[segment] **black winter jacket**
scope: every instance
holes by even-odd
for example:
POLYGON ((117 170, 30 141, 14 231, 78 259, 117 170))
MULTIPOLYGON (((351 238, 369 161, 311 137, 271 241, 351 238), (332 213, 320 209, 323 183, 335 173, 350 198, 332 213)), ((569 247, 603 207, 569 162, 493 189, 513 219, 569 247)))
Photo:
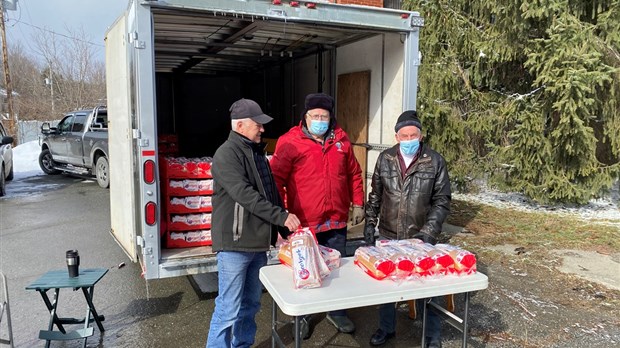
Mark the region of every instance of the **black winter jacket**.
POLYGON ((379 231, 382 236, 391 239, 405 239, 412 238, 417 234, 424 233, 436 240, 442 229, 442 225, 449 213, 451 198, 450 182, 444 158, 429 147, 423 144, 417 160, 408 169, 403 179, 398 157, 399 146, 398 144, 384 151, 379 155, 372 178, 371 189, 366 207, 366 222, 376 227, 379 222, 379 231))
POLYGON ((275 244, 278 229, 283 231, 284 227, 279 229, 278 226, 283 226, 288 214, 282 206, 279 194, 274 183, 271 197, 277 202, 270 202, 267 198, 253 156, 253 150, 248 140, 238 133, 231 131, 228 140, 218 148, 213 158, 212 173, 214 181, 214 194, 212 200, 213 207, 212 218, 212 231, 213 251, 234 251, 257 252, 269 250, 269 246, 275 244))

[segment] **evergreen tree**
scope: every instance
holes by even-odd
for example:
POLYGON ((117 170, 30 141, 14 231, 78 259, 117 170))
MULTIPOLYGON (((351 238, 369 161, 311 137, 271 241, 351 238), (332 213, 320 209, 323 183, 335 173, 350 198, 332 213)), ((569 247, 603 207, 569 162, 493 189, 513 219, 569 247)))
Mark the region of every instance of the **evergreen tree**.
POLYGON ((418 109, 425 125, 430 144, 443 154, 449 163, 451 175, 461 190, 465 189, 473 178, 483 177, 499 187, 522 192, 539 201, 558 201, 584 203, 609 189, 620 170, 620 0, 528 0, 517 2, 509 0, 438 0, 432 1, 410 0, 403 3, 405 8, 419 11, 426 23, 420 34, 420 48, 423 58, 419 73, 418 109))

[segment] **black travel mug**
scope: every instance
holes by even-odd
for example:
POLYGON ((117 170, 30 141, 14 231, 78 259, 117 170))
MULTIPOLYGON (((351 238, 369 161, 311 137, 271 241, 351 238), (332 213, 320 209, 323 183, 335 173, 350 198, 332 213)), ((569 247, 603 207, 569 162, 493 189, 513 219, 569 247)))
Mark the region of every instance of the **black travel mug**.
POLYGON ((68 268, 69 277, 73 278, 74 277, 78 277, 79 275, 79 264, 80 262, 79 255, 77 250, 68 250, 66 253, 66 260, 68 268))

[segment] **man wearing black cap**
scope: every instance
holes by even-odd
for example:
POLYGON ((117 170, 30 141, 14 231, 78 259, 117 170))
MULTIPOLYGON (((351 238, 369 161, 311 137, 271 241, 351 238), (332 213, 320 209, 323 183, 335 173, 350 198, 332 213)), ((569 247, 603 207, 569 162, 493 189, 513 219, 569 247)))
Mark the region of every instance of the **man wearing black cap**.
MULTIPOLYGON (((445 161, 441 155, 422 142, 422 125, 415 111, 411 110, 402 113, 398 119, 395 128, 397 144, 379 155, 372 178, 371 190, 366 207, 366 223, 364 235, 367 244, 375 243, 375 228, 378 227, 380 236, 387 239, 404 239, 417 238, 427 243, 436 244, 444 222, 449 212, 451 199, 450 183, 445 161)), ((396 315, 395 303, 381 305, 379 311, 379 328, 371 338, 370 344, 374 346, 381 345, 395 335, 396 315)), ((441 348, 440 327, 440 318, 433 312, 429 310, 426 337, 427 347, 441 348)))
MULTIPOLYGON (((311 228, 320 244, 339 251, 344 257, 346 253, 347 222, 349 218, 349 211, 352 207, 352 221, 354 225, 361 223, 364 217, 363 205, 364 197, 363 181, 360 166, 354 155, 351 143, 345 131, 337 125, 334 113, 334 100, 331 96, 321 93, 307 95, 301 122, 279 138, 271 163, 278 190, 286 200, 288 210, 298 216, 303 226, 311 228)), ((353 333, 355 326, 347 316, 345 310, 328 312, 327 318, 341 333, 353 333)), ((301 337, 308 338, 310 333, 307 317, 301 320, 301 337)))
POLYGON ((273 119, 269 116, 264 114, 257 103, 248 99, 240 99, 231 106, 232 130, 227 141, 219 147, 214 156, 211 170, 214 181, 212 228, 213 251, 217 252, 218 276, 218 295, 215 301, 215 309, 212 317, 206 346, 214 348, 231 347, 249 347, 254 344, 256 330, 255 315, 259 311, 262 288, 259 278, 259 269, 267 263, 266 251, 276 242, 278 230, 284 239, 288 234, 287 229, 293 231, 297 229, 300 223, 298 218, 284 209, 264 152, 265 144, 261 142, 261 136, 264 131, 264 125, 273 119))

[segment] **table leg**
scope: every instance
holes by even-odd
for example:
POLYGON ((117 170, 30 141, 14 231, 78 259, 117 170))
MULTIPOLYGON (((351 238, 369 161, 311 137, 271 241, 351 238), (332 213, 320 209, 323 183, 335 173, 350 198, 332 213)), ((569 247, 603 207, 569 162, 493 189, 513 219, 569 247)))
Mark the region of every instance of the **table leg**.
POLYGON ((465 296, 464 312, 463 321, 463 337, 462 348, 466 348, 467 346, 468 334, 468 316, 469 298, 470 293, 466 291, 465 296))
MULTIPOLYGON (((89 306, 87 306, 84 322, 84 328, 85 330, 89 328, 90 324, 91 312, 91 310, 89 306)), ((83 348, 86 348, 87 344, 87 337, 84 337, 83 344, 83 348)))
POLYGON ((57 302, 58 300, 59 289, 55 289, 55 291, 53 303, 50 301, 47 295, 47 290, 38 290, 38 291, 42 297, 45 304, 51 316, 50 320, 50 324, 48 328, 51 332, 54 322, 58 328, 62 333, 66 333, 66 332, 56 313, 57 302))
MULTIPOLYGON (((50 318, 48 327, 48 331, 53 331, 53 326, 55 322, 60 330, 65 334, 64 328, 58 320, 56 313, 58 301, 59 293, 59 288, 55 288, 53 300, 49 308, 51 309, 50 314, 50 318)), ((44 298, 46 305, 49 303, 49 299, 47 298, 47 294, 44 292, 40 292, 44 298)), ((46 340, 45 348, 49 348, 51 340, 46 340)))
POLYGON ((295 316, 295 324, 294 322, 295 330, 295 338, 294 336, 295 342, 295 346, 296 348, 300 348, 301 346, 300 326, 300 320, 301 316, 295 316))
POLYGON ((275 348, 275 343, 276 341, 275 336, 277 329, 277 310, 275 301, 272 298, 272 323, 271 348, 275 348))
MULTIPOLYGON (((89 314, 92 313, 94 319, 100 331, 100 332, 104 332, 105 330, 101 322, 101 319, 96 310, 94 305, 92 301, 94 290, 94 285, 89 288, 83 287, 82 290, 89 307, 89 314)), ((89 319, 90 315, 89 316, 85 319, 89 319)), ((87 320, 88 324, 89 320, 87 320)))
POLYGON ((427 299, 419 299, 424 302, 423 303, 422 310, 422 322, 421 347, 423 348, 425 347, 426 335, 427 312, 427 306, 428 304, 427 299))

